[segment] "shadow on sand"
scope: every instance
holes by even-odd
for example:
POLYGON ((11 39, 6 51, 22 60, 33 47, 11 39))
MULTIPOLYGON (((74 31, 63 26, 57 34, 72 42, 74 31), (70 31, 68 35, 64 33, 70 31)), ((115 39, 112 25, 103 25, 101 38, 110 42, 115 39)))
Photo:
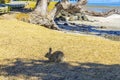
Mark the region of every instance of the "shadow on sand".
POLYGON ((58 21, 60 20, 56 21, 58 20, 55 21, 58 26, 62 31, 76 33, 80 33, 84 34, 95 35, 103 37, 109 39, 117 41, 120 41, 120 30, 112 30, 102 29, 102 27, 96 26, 85 25, 81 24, 70 23, 63 21, 58 21))
MULTIPOLYGON (((119 64, 113 65, 108 65, 93 63, 82 63, 74 62, 78 64, 78 66, 74 66, 69 64, 70 63, 50 63, 46 61, 40 60, 33 60, 19 59, 15 59, 15 62, 11 62, 10 64, 6 65, 0 65, 0 76, 9 77, 7 76, 12 77, 13 77, 21 75, 26 76, 26 79, 29 80, 31 76, 32 77, 36 77, 37 79, 38 80, 120 80, 120 66, 119 64)), ((6 61, 10 61, 9 59, 6 61)))

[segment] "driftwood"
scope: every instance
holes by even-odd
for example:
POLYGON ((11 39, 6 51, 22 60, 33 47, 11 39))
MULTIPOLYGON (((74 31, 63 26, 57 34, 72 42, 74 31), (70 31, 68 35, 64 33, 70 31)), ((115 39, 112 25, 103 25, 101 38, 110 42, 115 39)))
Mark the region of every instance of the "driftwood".
POLYGON ((105 17, 109 16, 113 14, 120 14, 120 12, 118 10, 114 9, 111 10, 107 12, 99 12, 89 11, 85 11, 86 14, 93 16, 98 16, 105 17))
POLYGON ((54 19, 58 13, 62 10, 64 10, 70 13, 71 13, 79 12, 84 11, 82 10, 84 6, 87 2, 87 0, 78 0, 78 3, 74 4, 74 5, 68 2, 68 0, 62 0, 62 1, 57 3, 54 8, 54 9, 49 12, 47 11, 47 7, 49 3, 49 1, 47 0, 37 0, 36 6, 33 12, 30 13, 30 17, 29 22, 35 24, 42 25, 48 28, 55 29, 59 30, 59 29, 56 24, 55 25, 54 19))
POLYGON ((61 10, 64 10, 68 12, 69 13, 73 13, 71 14, 76 13, 77 13, 81 12, 89 15, 96 16, 108 16, 114 13, 116 13, 115 9, 104 13, 92 12, 91 12, 87 10, 85 10, 85 6, 87 2, 87 0, 77 0, 79 1, 75 4, 70 4, 72 3, 68 2, 68 0, 61 0, 61 2, 59 2, 55 5, 54 9, 49 12, 48 10, 47 12, 48 3, 49 5, 49 0, 37 0, 36 6, 34 10, 30 13, 30 17, 29 22, 35 24, 42 25, 48 28, 55 29, 59 30, 58 26, 56 25, 54 21, 55 17, 59 14, 61 10))

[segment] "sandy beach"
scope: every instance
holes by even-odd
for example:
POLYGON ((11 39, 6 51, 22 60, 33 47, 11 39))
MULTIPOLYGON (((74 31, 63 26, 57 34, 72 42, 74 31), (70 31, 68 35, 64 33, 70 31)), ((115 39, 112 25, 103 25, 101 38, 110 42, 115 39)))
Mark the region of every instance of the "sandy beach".
POLYGON ((70 21, 70 22, 78 24, 82 24, 94 26, 100 26, 104 27, 104 29, 116 30, 120 30, 120 15, 116 14, 113 14, 113 15, 106 17, 102 17, 88 16, 87 14, 88 19, 90 20, 88 21, 70 21))

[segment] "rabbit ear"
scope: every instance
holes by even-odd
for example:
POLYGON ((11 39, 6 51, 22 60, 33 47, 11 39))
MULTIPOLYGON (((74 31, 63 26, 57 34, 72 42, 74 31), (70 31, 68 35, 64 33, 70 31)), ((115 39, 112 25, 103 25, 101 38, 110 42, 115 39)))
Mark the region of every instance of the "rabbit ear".
POLYGON ((52 51, 52 48, 49 48, 49 53, 53 52, 52 51))

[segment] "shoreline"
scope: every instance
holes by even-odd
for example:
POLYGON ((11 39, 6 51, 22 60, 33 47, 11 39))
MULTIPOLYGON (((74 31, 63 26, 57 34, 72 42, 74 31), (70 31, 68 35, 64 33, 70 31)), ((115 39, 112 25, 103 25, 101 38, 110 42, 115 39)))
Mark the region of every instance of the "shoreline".
POLYGON ((110 30, 120 30, 120 15, 116 14, 113 14, 113 15, 106 17, 102 17, 88 16, 87 14, 87 16, 89 20, 90 21, 69 21, 70 23, 81 24, 85 25, 96 26, 97 28, 97 26, 101 27, 99 26, 104 27, 101 29, 110 30))

